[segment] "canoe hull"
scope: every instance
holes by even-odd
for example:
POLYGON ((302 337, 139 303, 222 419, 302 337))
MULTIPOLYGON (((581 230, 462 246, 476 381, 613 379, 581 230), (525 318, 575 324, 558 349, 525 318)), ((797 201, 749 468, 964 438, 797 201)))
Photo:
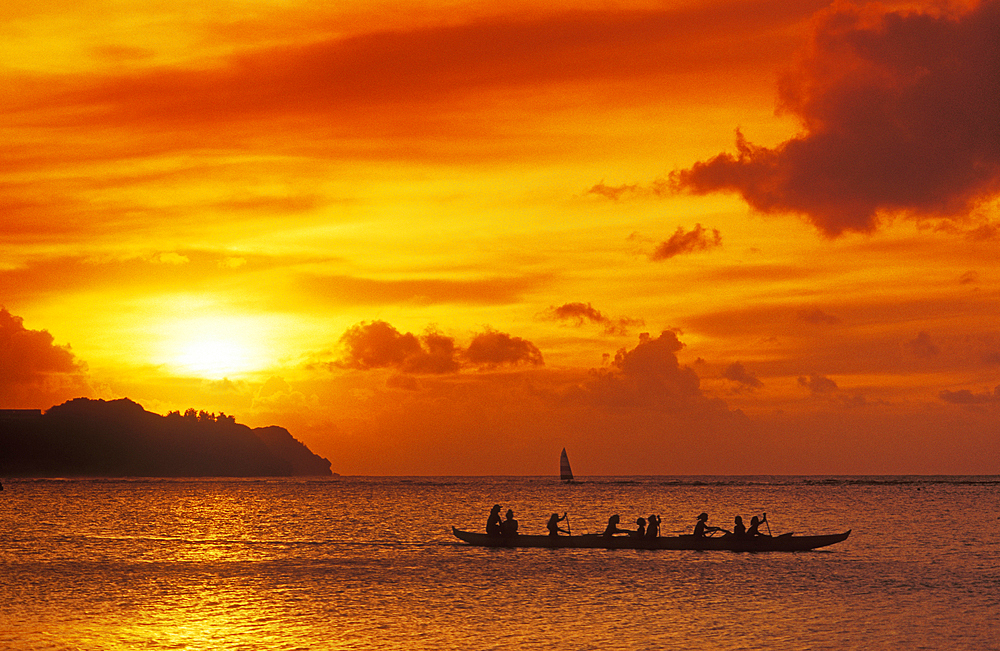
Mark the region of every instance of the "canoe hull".
POLYGON ((729 536, 699 538, 689 535, 659 537, 654 539, 643 539, 624 536, 610 538, 600 535, 561 536, 555 537, 540 535, 518 535, 511 537, 497 537, 481 533, 464 531, 453 527, 454 535, 468 544, 475 546, 510 548, 593 548, 616 549, 754 551, 805 551, 833 545, 847 539, 851 531, 836 534, 809 536, 797 536, 790 534, 772 537, 737 538, 729 536))

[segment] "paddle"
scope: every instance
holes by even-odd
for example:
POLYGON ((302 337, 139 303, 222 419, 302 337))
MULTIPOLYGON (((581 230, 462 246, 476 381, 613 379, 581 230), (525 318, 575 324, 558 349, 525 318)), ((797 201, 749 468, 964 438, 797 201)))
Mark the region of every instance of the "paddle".
POLYGON ((767 527, 768 531, 768 535, 771 536, 771 532, 767 518, 766 512, 764 513, 763 514, 763 520, 767 527))
POLYGON ((564 511, 564 520, 566 521, 567 527, 567 535, 572 535, 571 532, 570 524, 568 518, 568 513, 564 511))

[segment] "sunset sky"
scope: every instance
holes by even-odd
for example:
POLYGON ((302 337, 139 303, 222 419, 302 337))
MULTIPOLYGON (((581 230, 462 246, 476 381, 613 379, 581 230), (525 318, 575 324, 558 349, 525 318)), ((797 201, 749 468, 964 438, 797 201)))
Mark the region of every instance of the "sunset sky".
POLYGON ((47 408, 74 397, 131 398, 155 413, 192 408, 230 414, 249 426, 282 425, 343 474, 556 474, 562 446, 580 475, 677 474, 1000 474, 1000 1, 852 5, 761 0, 482 2, 113 1, 15 0, 0 7, 0 408, 47 408))

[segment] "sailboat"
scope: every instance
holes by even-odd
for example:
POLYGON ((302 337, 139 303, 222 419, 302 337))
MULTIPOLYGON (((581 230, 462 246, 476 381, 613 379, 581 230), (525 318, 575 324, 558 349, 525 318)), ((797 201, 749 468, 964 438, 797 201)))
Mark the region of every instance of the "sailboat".
POLYGON ((574 479, 573 475, 565 448, 563 448, 561 453, 560 462, 560 479, 565 482, 570 482, 574 479))

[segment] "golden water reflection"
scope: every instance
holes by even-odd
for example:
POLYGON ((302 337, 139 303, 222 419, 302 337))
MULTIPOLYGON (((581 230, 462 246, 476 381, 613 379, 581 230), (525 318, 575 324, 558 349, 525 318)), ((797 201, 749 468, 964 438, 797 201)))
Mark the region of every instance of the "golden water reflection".
POLYGON ((84 482, 24 484, 10 488, 0 520, 0 587, 5 595, 0 649, 314 649, 647 648, 699 649, 986 648, 996 640, 992 614, 1000 604, 1000 578, 995 561, 1000 524, 988 521, 962 539, 927 537, 920 524, 934 515, 945 528, 970 520, 998 498, 998 484, 924 487, 857 485, 676 485, 646 482, 568 487, 522 480, 468 480, 423 485, 390 480, 357 480, 353 483, 239 482, 84 482), (686 527, 688 517, 703 509, 720 514, 736 509, 746 514, 765 505, 775 523, 791 522, 820 531, 850 524, 857 534, 832 550, 799 554, 751 554, 625 550, 480 549, 450 540, 449 525, 478 526, 493 500, 509 494, 525 529, 543 528, 546 512, 564 506, 573 513, 573 531, 599 526, 608 512, 663 514, 665 529, 686 527), (921 551, 912 549, 916 535, 923 534, 921 551), (405 515, 391 523, 385 514, 405 515))

